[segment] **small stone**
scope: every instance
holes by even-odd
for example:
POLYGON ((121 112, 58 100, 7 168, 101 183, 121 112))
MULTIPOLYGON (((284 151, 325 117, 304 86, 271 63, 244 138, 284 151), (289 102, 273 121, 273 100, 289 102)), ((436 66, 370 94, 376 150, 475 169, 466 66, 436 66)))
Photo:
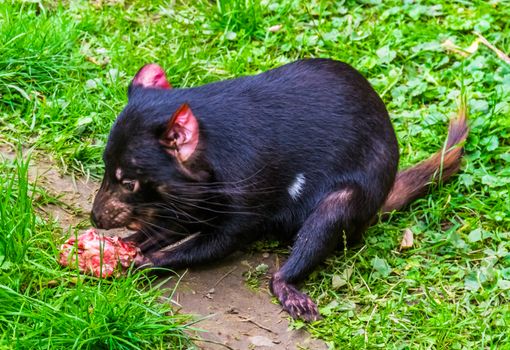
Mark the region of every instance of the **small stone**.
POLYGON ((238 309, 234 307, 231 307, 225 311, 227 312, 225 313, 230 314, 238 314, 240 313, 238 309))
POLYGON ((270 339, 266 337, 262 336, 253 336, 249 338, 251 344, 255 346, 256 347, 272 347, 275 345, 273 341, 270 339))
POLYGON ((213 299, 213 294, 215 293, 215 289, 213 288, 211 288, 205 295, 205 297, 209 299, 213 299))

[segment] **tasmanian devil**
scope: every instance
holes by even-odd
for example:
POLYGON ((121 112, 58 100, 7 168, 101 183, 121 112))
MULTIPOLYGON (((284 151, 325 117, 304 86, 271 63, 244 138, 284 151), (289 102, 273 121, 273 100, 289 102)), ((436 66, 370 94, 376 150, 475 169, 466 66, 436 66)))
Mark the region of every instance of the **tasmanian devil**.
POLYGON ((104 154, 105 175, 92 209, 92 222, 100 228, 126 227, 137 231, 129 238, 138 244, 150 265, 178 268, 215 261, 269 232, 293 240, 292 250, 285 264, 271 277, 270 288, 290 315, 309 321, 319 318, 317 307, 309 297, 294 286, 320 263, 342 242, 357 240, 381 211, 386 212, 401 208, 426 191, 430 181, 448 178, 458 170, 462 153, 461 142, 468 136, 464 114, 451 121, 446 146, 431 158, 397 174, 399 154, 395 133, 383 102, 364 77, 346 63, 325 59, 310 59, 295 62, 263 73, 186 89, 172 89, 163 70, 156 64, 146 65, 136 74, 128 89, 128 103, 113 125, 104 154))

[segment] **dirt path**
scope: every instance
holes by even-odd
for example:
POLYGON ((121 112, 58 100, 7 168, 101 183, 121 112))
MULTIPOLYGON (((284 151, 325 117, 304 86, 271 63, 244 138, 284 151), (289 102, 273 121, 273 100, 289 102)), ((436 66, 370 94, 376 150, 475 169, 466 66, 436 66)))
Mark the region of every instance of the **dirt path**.
MULTIPOLYGON (((256 290, 250 289, 247 285, 243 274, 261 264, 269 265, 269 272, 273 272, 279 264, 279 257, 275 255, 238 252, 213 266, 185 271, 172 299, 181 306, 181 312, 195 315, 200 320, 194 327, 205 331, 199 334, 205 340, 197 345, 203 349, 328 349, 325 343, 311 338, 304 330, 294 331, 288 329, 287 315, 281 311, 280 306, 273 303, 272 298, 267 289, 267 280, 263 279, 261 287, 256 290)), ((98 183, 79 178, 75 179, 68 176, 63 176, 47 161, 41 161, 33 158, 30 173, 30 178, 54 196, 58 197, 63 205, 49 205, 45 210, 67 230, 78 224, 87 222, 93 197, 98 188, 98 183)), ((0 153, 3 158, 14 159, 14 153, 7 146, 0 146, 0 153)), ((174 282, 170 281, 168 286, 172 287, 174 282)), ((122 234, 122 230, 116 233, 122 234)))

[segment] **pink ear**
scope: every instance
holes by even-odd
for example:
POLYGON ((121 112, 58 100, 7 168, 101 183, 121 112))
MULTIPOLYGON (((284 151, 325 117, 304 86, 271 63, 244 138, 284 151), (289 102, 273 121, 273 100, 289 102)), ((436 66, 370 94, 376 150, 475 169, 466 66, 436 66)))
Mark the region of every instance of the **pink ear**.
POLYGON ((167 127, 160 141, 161 144, 167 148, 168 152, 182 162, 188 160, 194 153, 197 147, 199 139, 199 127, 198 122, 191 109, 187 103, 185 103, 179 107, 169 120, 167 127))
POLYGON ((147 64, 138 71, 133 80, 132 83, 133 86, 139 86, 149 88, 153 88, 170 89, 171 86, 167 79, 164 71, 159 65, 155 64, 147 64))

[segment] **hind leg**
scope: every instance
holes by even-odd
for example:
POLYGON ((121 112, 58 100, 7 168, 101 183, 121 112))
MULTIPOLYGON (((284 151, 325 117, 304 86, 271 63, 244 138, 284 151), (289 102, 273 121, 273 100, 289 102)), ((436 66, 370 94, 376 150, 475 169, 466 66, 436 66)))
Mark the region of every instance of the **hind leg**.
POLYGON ((317 306, 308 296, 297 289, 293 284, 302 279, 330 254, 342 239, 343 233, 349 238, 355 235, 361 235, 364 230, 369 219, 364 218, 372 216, 363 209, 365 201, 361 192, 356 185, 349 185, 331 193, 321 200, 310 216, 306 220, 297 235, 290 256, 281 269, 273 275, 270 285, 273 294, 278 298, 284 309, 294 318, 300 318, 306 321, 316 320, 320 317, 317 306))

